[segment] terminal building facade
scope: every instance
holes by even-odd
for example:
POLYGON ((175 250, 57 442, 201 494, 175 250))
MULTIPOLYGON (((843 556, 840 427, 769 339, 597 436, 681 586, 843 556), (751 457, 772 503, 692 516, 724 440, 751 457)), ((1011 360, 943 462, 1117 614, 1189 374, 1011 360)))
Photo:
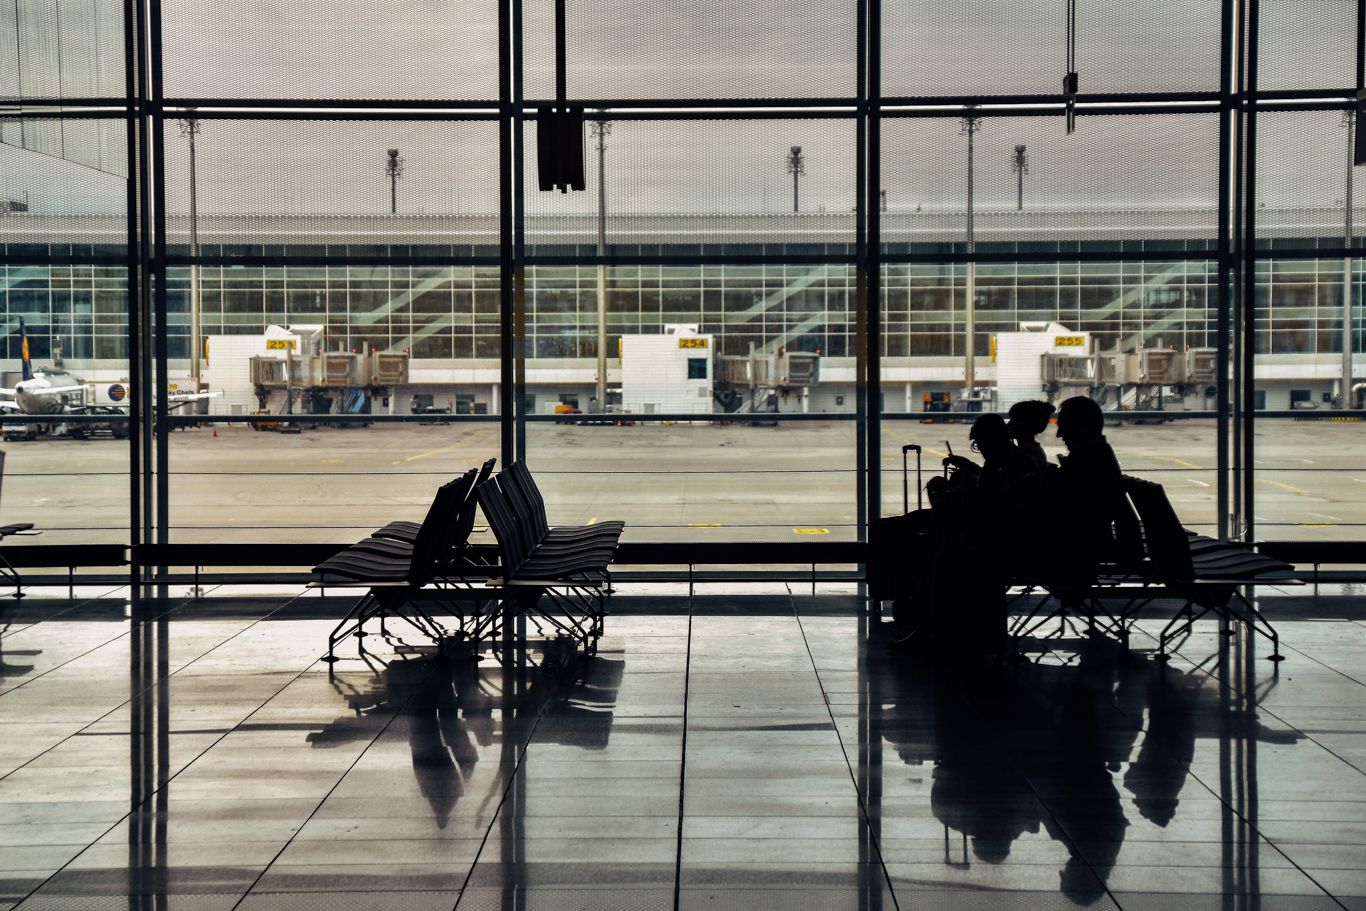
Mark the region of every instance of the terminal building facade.
MULTIPOLYGON (((427 392, 441 402, 455 396, 499 410, 500 274, 497 265, 226 265, 200 266, 201 333, 205 336, 262 335, 270 325, 320 327, 328 350, 409 352, 411 387, 393 391, 396 410, 406 410, 410 392, 427 392)), ((605 295, 609 383, 619 383, 619 339, 624 335, 661 333, 668 324, 694 324, 715 337, 717 355, 801 351, 820 355, 823 381, 806 405, 819 411, 853 411, 857 282, 855 266, 805 253, 801 262, 613 265, 605 269, 605 295)), ((1217 270, 1204 240, 1178 241, 1186 255, 1126 261, 1123 244, 1098 240, 1087 252, 1113 251, 1114 258, 1051 262, 977 263, 974 277, 976 378, 988 386, 994 381, 992 337, 1028 322, 1055 322, 1090 335, 1102 350, 1217 348, 1217 270)), ((1288 409, 1293 400, 1321 403, 1341 393, 1344 259, 1294 259, 1256 263, 1258 398, 1262 408, 1288 409)), ((881 269, 883 410, 919 411, 926 393, 956 393, 964 383, 966 264, 925 262, 885 263, 881 269)), ((24 316, 33 357, 51 358, 58 338, 69 366, 103 379, 117 379, 127 374, 126 269, 117 265, 8 265, 3 295, 10 326, 7 355, 18 358, 17 317, 24 316)), ((525 408, 541 412, 550 402, 585 406, 596 387, 598 276, 594 265, 532 265, 525 268, 525 408)), ((175 378, 189 376, 191 269, 175 266, 167 270, 167 350, 175 378)), ((1323 233, 1308 242, 1331 247, 1330 224, 1343 210, 1273 213, 1323 233)), ((357 218, 403 237, 436 228, 398 218, 357 218)), ((1359 311, 1366 271, 1360 258, 1351 261, 1354 312, 1359 311)), ((13 212, 0 220, 12 237, 37 216, 13 212)), ((1352 351, 1366 352, 1366 327, 1354 320, 1352 351)), ((830 235, 829 217, 811 215, 819 231, 830 235)), ((823 244, 833 260, 846 258, 840 244, 823 244)), ((1008 220, 1015 212, 988 213, 978 220, 1008 220)), ((797 409, 796 400, 780 402, 780 410, 797 409)), ((315 230, 295 225, 300 236, 315 230)))

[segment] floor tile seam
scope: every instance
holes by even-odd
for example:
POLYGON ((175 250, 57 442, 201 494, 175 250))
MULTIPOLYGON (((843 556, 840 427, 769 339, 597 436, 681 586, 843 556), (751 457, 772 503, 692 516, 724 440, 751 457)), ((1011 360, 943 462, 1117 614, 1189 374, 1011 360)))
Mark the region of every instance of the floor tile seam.
MULTIPOLYGON (((1279 854, 1288 863, 1321 890, 1327 896, 1341 907, 1341 901, 1313 877, 1259 828, 1259 824, 1248 819, 1232 804, 1217 792, 1190 764, 1177 760, 1164 749, 1163 753, 1170 760, 1184 768, 1189 779, 1197 783, 1208 792, 1248 828, 1255 837, 1260 839, 1279 854)), ((1221 688, 1226 689, 1235 695, 1242 696, 1240 692, 1234 689, 1222 678, 1216 675, 1212 669, 1192 663, 1193 667, 1215 681, 1221 688)), ((1267 709, 1257 705, 1257 707, 1288 726, 1307 739, 1311 739, 1297 728, 1267 709)), ((1111 702, 1112 706, 1132 723, 1133 719, 1116 703, 1111 702)), ((1336 756, 1341 761, 1355 769, 1357 767, 1336 756)), ((1314 741, 1320 747, 1331 753, 1327 748, 1314 741)), ((1141 630, 1140 631, 1152 638, 1151 633, 1141 630)), ((1182 654, 1187 661, 1192 660, 1182 654)), ((1140 723, 1139 730, 1144 731, 1140 723)), ((1181 654, 1179 648, 1176 654, 1181 654)))
POLYGON ((458 892, 452 911, 458 907, 468 887, 481 858, 485 847, 511 790, 526 761, 527 751, 543 718, 547 703, 542 703, 527 733, 526 738, 516 756, 515 764, 495 807, 489 818, 489 823, 480 839, 479 846, 470 862, 466 875, 458 892))
MULTIPOLYGON (((214 645, 199 655, 192 658, 169 673, 166 677, 160 678, 150 683, 145 689, 131 695, 127 699, 112 708, 107 712, 63 738, 38 754, 31 757, 20 765, 0 775, 0 781, 3 781, 11 775, 27 766, 54 750, 65 744, 73 738, 82 734, 90 728, 102 722, 111 715, 117 712, 143 694, 153 690, 160 686, 164 686, 169 679, 187 668, 197 661, 241 635, 261 621, 266 617, 260 617, 246 627, 233 634, 226 639, 214 645)), ((178 610, 187 605, 183 604, 176 607, 141 624, 135 629, 130 629, 124 634, 130 636, 135 632, 148 624, 156 621, 170 613, 174 610, 178 610)), ((123 638, 123 636, 119 636, 104 643, 71 660, 74 661, 123 638)), ((209 746, 199 753, 200 756, 219 742, 237 726, 235 725, 226 731, 209 746)), ((289 680, 285 685, 286 687, 298 679, 298 675, 289 680)), ((248 718, 261 708, 259 704, 252 712, 248 714, 248 718)), ((281 690, 277 690, 270 698, 274 698, 281 690)), ((184 766, 187 767, 196 760, 192 760, 184 766)), ((52 668, 53 672, 59 668, 52 668)), ((180 771, 184 771, 183 767, 180 771)), ((11 690, 6 693, 14 691, 11 690)))
POLYGON ((684 844, 683 837, 686 789, 686 760, 688 725, 688 711, 692 670, 691 666, 693 635, 693 597, 690 591, 688 600, 687 631, 683 680, 684 684, 682 707, 682 725, 680 749, 679 779, 673 893, 673 911, 680 911, 681 893, 681 882, 684 844))
MULTIPOLYGON (((169 608, 164 612, 141 622, 106 640, 56 665, 51 668, 0 693, 1 698, 43 678, 111 644, 131 635, 137 630, 148 624, 155 622, 165 616, 186 606, 188 602, 169 608)), ((33 629, 40 623, 26 625, 25 630, 33 629)))
MULTIPOLYGON (((19 902, 21 904, 38 891, 49 881, 54 877, 61 874, 62 872, 79 858, 90 848, 96 845, 102 839, 125 821, 130 819, 136 807, 129 810, 129 812, 124 814, 118 819, 113 822, 95 839, 86 845, 55 872, 32 890, 19 902)), ((138 807, 142 806, 155 797, 160 791, 169 786, 169 785, 174 779, 178 777, 200 757, 218 743, 230 734, 232 729, 230 729, 215 739, 213 744, 211 744, 203 750, 193 759, 178 770, 164 782, 159 785, 143 797, 142 801, 139 802, 138 807)), ((249 718, 261 709, 260 708, 266 704, 283 690, 304 676, 313 665, 318 662, 315 661, 305 668, 283 685, 273 694, 261 703, 245 717, 249 718)), ((102 718, 106 717, 114 711, 119 709, 115 708, 105 715, 80 730, 83 730, 99 722, 102 718)), ((147 688, 148 690, 152 689, 156 686, 163 685, 165 681, 164 679, 147 688)), ((121 703, 119 707, 132 701, 132 697, 124 703, 121 703)), ((269 864, 262 870, 262 874, 269 868, 269 864)), ((71 738, 70 737, 63 739, 62 744, 71 738)), ((233 636, 241 635, 241 631, 233 636)), ((55 749, 58 744, 49 749, 55 749)), ((44 753, 38 755, 43 755, 49 751, 44 751, 44 753)), ((261 874, 258 874, 258 881, 261 874)), ((0 780, 4 780, 1 776, 0 780)), ((245 892, 242 897, 245 897, 245 892)), ((234 908, 237 907, 235 903, 234 908)), ((216 649, 218 646, 214 646, 216 649)), ((33 760, 29 760, 31 763, 33 760)), ((25 763, 26 766, 29 763, 25 763)), ((73 734, 72 736, 77 736, 73 734)), ((35 759, 39 757, 34 757, 35 759)))
MULTIPOLYGON (((892 899, 894 909, 900 911, 900 905, 881 846, 880 841, 874 829, 856 773, 843 738, 840 732, 827 697, 824 705, 831 722, 835 726, 837 739, 845 762, 859 807, 862 825, 866 828, 872 848, 876 852, 877 862, 883 876, 883 884, 892 899)), ((802 641, 823 696, 825 696, 825 687, 805 630, 796 600, 793 596, 790 584, 785 584, 793 616, 796 621, 802 641)), ((680 819, 680 839, 683 831, 680 819)), ((864 648, 868 644, 865 637, 864 648)))
POLYGON ((85 599, 76 604, 69 605, 65 608, 50 615, 26 624, 16 629, 11 629, 7 626, 0 630, 0 641, 20 632, 35 628, 45 622, 61 616, 94 600, 98 600, 103 597, 108 597, 108 592, 104 595, 85 599))
MULTIPOLYGON (((1351 769, 1366 776, 1366 769, 1346 758, 1279 714, 1273 709, 1258 703, 1253 703, 1256 709, 1263 712, 1285 725, 1297 734, 1315 745, 1351 769)), ((1176 653, 1191 662, 1192 666, 1216 682, 1220 688, 1225 689, 1242 698, 1243 693, 1221 677, 1216 675, 1212 669, 1196 663, 1177 648, 1176 653)), ((1345 679, 1351 680, 1355 683, 1361 683, 1296 648, 1281 642, 1282 650, 1293 652, 1345 679)), ((1255 643, 1256 634, 1252 633, 1252 642, 1255 643)), ((1151 633, 1139 630, 1151 638, 1151 633)))
MULTIPOLYGON (((427 678, 432 671, 429 667, 428 675, 423 677, 419 683, 409 691, 402 704, 396 708, 385 723, 366 744, 364 749, 360 750, 344 772, 339 776, 325 795, 318 799, 308 816, 294 833, 289 836, 270 861, 266 863, 250 884, 240 895, 229 911, 235 911, 261 880, 272 868, 282 855, 296 840, 298 833, 302 831, 351 772, 355 769, 370 747, 381 738, 406 707, 408 703, 421 686, 425 685, 427 678)), ((277 694, 300 679, 322 660, 319 658, 312 662, 280 689, 277 694)), ((267 699, 262 705, 263 706, 271 700, 267 699)), ((185 767, 187 768, 194 762, 193 761, 185 767)), ((223 738, 229 735, 224 733, 223 738)), ((291 602, 295 599, 291 598, 291 602)))
MULTIPOLYGON (((993 737, 997 747, 1006 758, 1015 772, 1023 781, 1062 837, 1051 836, 1057 841, 1074 857, 1079 857, 1091 874, 1100 883, 1101 889, 1117 908, 1122 908, 1111 890, 1106 877, 1102 877, 1095 869, 1094 864, 1077 848, 1078 844, 1058 818, 1051 807, 1047 798, 1039 792, 1033 780, 1027 776, 1008 745, 1001 743, 993 737)), ((961 698, 965 704, 979 720, 985 724, 987 730, 994 730, 994 726, 987 723, 987 719, 972 701, 969 693, 960 691, 961 698)), ((1050 652, 1057 653, 1051 647, 1050 652)))

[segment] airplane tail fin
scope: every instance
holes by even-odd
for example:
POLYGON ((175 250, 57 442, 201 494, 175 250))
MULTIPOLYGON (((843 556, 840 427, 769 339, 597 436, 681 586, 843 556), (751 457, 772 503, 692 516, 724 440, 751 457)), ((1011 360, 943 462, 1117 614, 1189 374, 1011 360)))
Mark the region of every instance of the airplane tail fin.
POLYGON ((19 324, 21 343, 22 373, 22 380, 28 380, 33 379, 33 374, 30 360, 29 343, 23 318, 19 317, 19 324))

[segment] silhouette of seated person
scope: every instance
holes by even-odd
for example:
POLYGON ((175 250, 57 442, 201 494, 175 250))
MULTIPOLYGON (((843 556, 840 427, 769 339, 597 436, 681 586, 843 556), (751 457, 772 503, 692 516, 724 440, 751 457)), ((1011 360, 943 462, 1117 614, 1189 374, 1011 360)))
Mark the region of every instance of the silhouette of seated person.
POLYGON ((1015 403, 1008 411, 1007 431, 1021 451, 1033 458, 1043 476, 1056 469, 1055 465, 1051 464, 1045 451, 1036 438, 1048 429, 1051 417, 1056 409, 1052 403, 1043 401, 1031 400, 1015 403))
POLYGON ((1078 396, 1065 400, 1058 411, 1057 435, 1069 450, 1067 456, 1059 456, 1060 466, 1049 478, 1049 501, 1055 505, 1052 520, 1051 548, 1056 555, 1052 568, 1054 580, 1073 585, 1086 585, 1093 579, 1101 562, 1115 557, 1118 552, 1114 530, 1115 523, 1133 515, 1124 492, 1120 465, 1104 434, 1104 414, 1099 405, 1088 397, 1078 396))
POLYGON ((932 505, 927 523, 922 520, 922 536, 903 558, 913 569, 915 584, 908 607, 897 619, 906 619, 916 630, 895 641, 893 649, 910 651, 925 648, 932 637, 938 650, 965 655, 999 653, 1005 643, 1005 590, 1016 561, 1027 554, 1027 518, 1035 512, 1040 490, 1039 467, 1012 443, 1001 414, 981 414, 969 433, 974 449, 984 458, 981 464, 957 455, 943 459, 948 476, 928 485, 932 505))

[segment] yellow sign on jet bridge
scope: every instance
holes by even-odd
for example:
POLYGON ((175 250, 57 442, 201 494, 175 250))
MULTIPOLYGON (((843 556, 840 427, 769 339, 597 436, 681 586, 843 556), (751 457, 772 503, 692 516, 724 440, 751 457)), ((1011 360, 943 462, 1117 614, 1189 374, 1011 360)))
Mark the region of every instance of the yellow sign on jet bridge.
POLYGON ((707 348, 707 338, 679 338, 679 347, 683 349, 702 348, 707 348))
POLYGON ((266 342, 266 350, 294 350, 296 347, 296 341, 292 339, 268 339, 266 342))
POLYGON ((1054 346, 1063 347, 1083 347, 1085 344, 1085 336, 1056 336, 1054 342, 1054 346))

